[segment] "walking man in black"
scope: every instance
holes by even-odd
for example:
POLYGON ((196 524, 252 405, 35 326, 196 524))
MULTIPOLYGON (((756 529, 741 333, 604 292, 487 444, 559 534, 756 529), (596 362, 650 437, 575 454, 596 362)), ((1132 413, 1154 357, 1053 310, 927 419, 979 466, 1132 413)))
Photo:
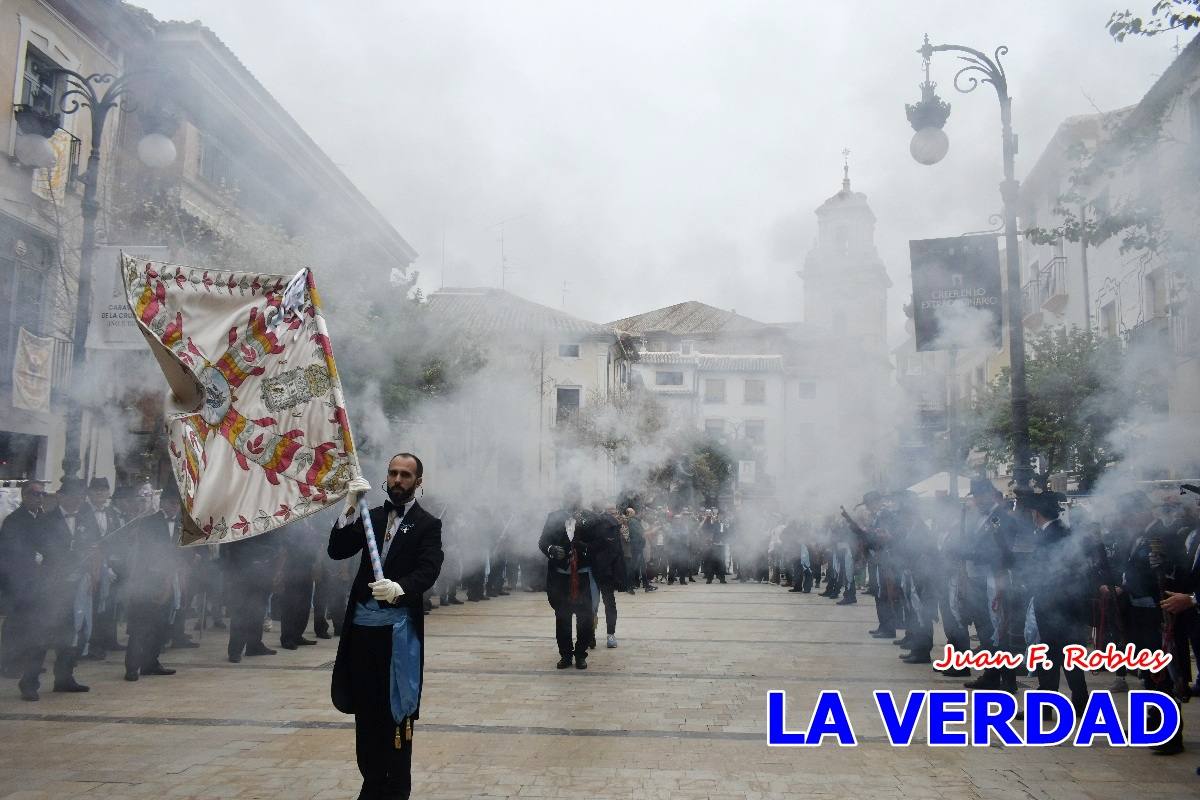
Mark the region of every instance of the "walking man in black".
POLYGON ((587 648, 594 635, 594 608, 592 596, 592 560, 598 525, 582 511, 582 500, 579 488, 573 485, 566 491, 563 508, 548 514, 538 545, 540 550, 548 559, 546 585, 548 600, 555 612, 555 631, 560 658, 557 669, 565 669, 571 666, 573 657, 577 669, 587 669, 587 648), (571 627, 572 616, 576 622, 575 640, 573 645, 571 627))

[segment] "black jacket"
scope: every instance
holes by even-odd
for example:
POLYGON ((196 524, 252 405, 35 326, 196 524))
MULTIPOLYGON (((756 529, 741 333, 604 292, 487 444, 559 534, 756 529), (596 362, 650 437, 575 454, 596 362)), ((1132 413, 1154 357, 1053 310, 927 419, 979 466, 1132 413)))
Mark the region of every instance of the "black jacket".
MULTIPOLYGON (((133 523, 127 535, 130 553, 127 571, 129 599, 134 602, 164 603, 171 596, 173 580, 177 566, 177 549, 165 515, 161 510, 142 517, 133 523)), ((178 534, 179 525, 177 521, 175 528, 178 534)))
POLYGON ((593 557, 594 571, 598 585, 601 589, 624 591, 627 586, 627 571, 621 543, 620 524, 613 517, 601 513, 598 517, 597 532, 597 547, 593 557))
POLYGON ((28 607, 37 605, 35 590, 38 566, 36 558, 39 548, 40 531, 44 525, 42 518, 23 507, 18 507, 7 516, 0 527, 0 591, 8 595, 13 607, 28 607))
MULTIPOLYGON (((548 558, 546 587, 548 600, 552 607, 558 608, 560 604, 570 601, 569 576, 562 573, 569 570, 571 557, 575 553, 577 570, 592 569, 596 564, 596 558, 603 549, 601 538, 602 523, 599 516, 585 510, 579 514, 573 540, 567 536, 565 522, 573 515, 571 511, 561 509, 548 514, 537 547, 548 558), (560 546, 566 554, 561 559, 551 557, 549 550, 552 546, 560 546)), ((579 603, 589 597, 586 575, 583 580, 579 603)), ((590 598, 585 601, 590 605, 590 598)))
POLYGON ((1090 619, 1091 600, 1098 588, 1101 578, 1092 568, 1084 542, 1072 535, 1071 531, 1060 520, 1054 519, 1043 529, 1036 532, 1034 550, 1029 569, 1029 585, 1032 593, 1035 617, 1043 639, 1071 633, 1090 619))
MULTIPOLYGON (((392 606, 407 609, 416 635, 423 645, 424 637, 423 593, 431 588, 438 578, 444 557, 441 539, 441 520, 426 512, 418 503, 414 503, 403 522, 407 529, 396 534, 383 565, 384 577, 400 583, 403 593, 392 606)), ((327 551, 330 559, 341 560, 360 555, 360 563, 350 591, 332 677, 331 694, 334 706, 344 713, 355 714, 354 689, 355 679, 349 657, 349 643, 355 634, 353 619, 355 604, 368 602, 372 597, 368 584, 375 581, 367 549, 363 521, 359 519, 343 528, 334 527, 331 531, 327 551)), ((377 545, 382 555, 389 505, 375 507, 369 511, 377 545)), ((420 718, 418 708, 412 719, 420 718)), ((425 649, 422 645, 422 667, 425 649)))

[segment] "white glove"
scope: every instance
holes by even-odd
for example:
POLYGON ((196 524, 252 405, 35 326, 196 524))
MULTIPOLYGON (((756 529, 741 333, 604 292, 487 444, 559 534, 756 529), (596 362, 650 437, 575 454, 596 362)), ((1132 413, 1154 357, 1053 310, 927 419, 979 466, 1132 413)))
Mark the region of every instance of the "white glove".
POLYGON ((382 579, 368 584, 374 599, 381 602, 391 603, 404 594, 402 587, 396 582, 389 579, 382 579))
POLYGON ((360 476, 353 479, 347 484, 346 507, 346 513, 351 512, 357 508, 360 499, 369 491, 371 487, 368 481, 360 476))
POLYGON ((35 563, 39 565, 43 563, 44 559, 43 555, 39 552, 35 552, 35 563))

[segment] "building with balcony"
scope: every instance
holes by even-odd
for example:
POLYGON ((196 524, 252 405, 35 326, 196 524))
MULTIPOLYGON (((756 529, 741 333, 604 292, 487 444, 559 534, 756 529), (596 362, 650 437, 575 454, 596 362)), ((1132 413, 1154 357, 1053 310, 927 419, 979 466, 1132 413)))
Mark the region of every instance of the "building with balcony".
MULTIPOLYGON (((14 0, 0 19, 0 79, 13 87, 13 111, 0 120, 0 138, 10 157, 0 164, 0 480, 39 477, 57 481, 64 450, 65 393, 83 398, 82 477, 104 476, 114 483, 137 475, 162 480, 161 393, 158 371, 146 349, 113 350, 89 339, 87 375, 71 375, 81 238, 81 172, 90 144, 90 113, 59 114, 61 98, 69 86, 57 69, 128 77, 131 114, 123 104, 110 111, 100 148, 98 245, 161 246, 175 262, 226 265, 232 239, 239 242, 238 266, 294 274, 297 248, 277 246, 299 232, 322 246, 306 250, 306 262, 328 276, 355 259, 378 264, 385 281, 392 270, 405 273, 416 253, 216 35, 198 23, 161 22, 140 8, 117 0, 14 0), (138 143, 150 131, 171 137, 177 158, 165 168, 149 169, 137 155, 138 143), (50 137, 52 167, 34 170, 27 166, 32 132, 50 137)), ((328 279, 321 284, 329 305, 341 287, 328 279)), ((94 272, 117 268, 107 255, 95 263, 94 272)))
POLYGON ((1027 236, 1022 245, 1024 323, 1029 331, 1059 326, 1087 328, 1126 340, 1135 362, 1146 366, 1137 379, 1158 391, 1157 404, 1174 416, 1200 420, 1200 346, 1196 325, 1197 230, 1196 221, 1200 208, 1200 39, 1193 38, 1135 106, 1065 120, 1022 184, 1020 210, 1021 228, 1053 229, 1062 224, 1064 209, 1083 221, 1110 220, 1150 210, 1153 228, 1131 228, 1074 242, 1062 238, 1042 244, 1027 236))

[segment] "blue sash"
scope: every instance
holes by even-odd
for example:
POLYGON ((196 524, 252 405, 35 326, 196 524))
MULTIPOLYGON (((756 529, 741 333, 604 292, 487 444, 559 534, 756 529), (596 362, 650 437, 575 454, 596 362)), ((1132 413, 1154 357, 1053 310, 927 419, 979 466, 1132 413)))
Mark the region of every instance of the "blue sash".
POLYGON ((421 644, 413 628, 408 610, 403 608, 380 607, 373 598, 365 603, 356 603, 352 624, 367 627, 377 627, 392 626, 392 647, 390 693, 390 707, 393 718, 398 725, 415 712, 419 704, 421 689, 421 644))

